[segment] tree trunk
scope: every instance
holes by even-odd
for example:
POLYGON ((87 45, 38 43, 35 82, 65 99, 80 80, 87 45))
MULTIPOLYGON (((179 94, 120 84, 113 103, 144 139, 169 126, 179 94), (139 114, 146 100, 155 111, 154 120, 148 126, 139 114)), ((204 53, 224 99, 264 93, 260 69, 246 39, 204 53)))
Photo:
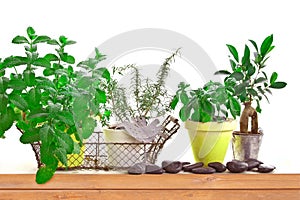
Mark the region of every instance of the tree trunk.
POLYGON ((251 102, 247 102, 244 104, 245 106, 240 119, 240 132, 243 133, 247 133, 258 134, 258 124, 257 113, 255 109, 251 106, 251 102), (251 119, 251 132, 248 132, 248 121, 250 117, 251 119))

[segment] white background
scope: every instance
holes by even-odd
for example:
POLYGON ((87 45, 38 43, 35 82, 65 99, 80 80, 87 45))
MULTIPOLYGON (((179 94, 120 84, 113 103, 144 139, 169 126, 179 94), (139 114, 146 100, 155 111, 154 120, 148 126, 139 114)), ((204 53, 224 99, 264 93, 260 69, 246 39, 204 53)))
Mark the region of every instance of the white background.
MULTIPOLYGON (((299 155, 300 151, 299 115, 299 79, 300 69, 299 58, 300 36, 299 23, 300 15, 298 2, 290 0, 280 1, 261 0, 243 1, 239 0, 215 1, 191 1, 159 0, 145 1, 137 0, 117 1, 113 0, 105 1, 63 1, 59 0, 43 1, 35 1, 31 0, 23 1, 10 0, 1 2, 0 21, 0 58, 18 53, 17 47, 9 42, 15 35, 25 33, 27 26, 32 26, 36 29, 37 33, 46 34, 56 37, 62 34, 78 42, 70 51, 78 61, 84 59, 91 53, 92 49, 113 36, 131 30, 143 28, 157 28, 168 29, 183 34, 196 42, 206 51, 217 67, 221 69, 229 67, 228 62, 228 51, 225 44, 230 43, 242 50, 244 43, 249 39, 254 39, 260 43, 267 35, 274 34, 274 42, 276 46, 269 61, 269 73, 277 70, 280 80, 287 81, 288 85, 284 90, 275 91, 270 99, 271 104, 264 102, 262 106, 263 112, 259 115, 260 125, 264 130, 265 134, 260 155, 260 159, 266 162, 277 166, 278 172, 287 173, 300 173, 299 155)), ((14 128, 6 133, 7 138, 0 141, 0 173, 29 173, 35 171, 35 160, 29 146, 22 145, 18 140, 19 134, 14 128)), ((191 152, 187 152, 181 159, 186 160, 192 160, 191 152)), ((228 153, 226 159, 231 159, 231 153, 228 153)), ((19 47, 20 52, 24 50, 19 47)))

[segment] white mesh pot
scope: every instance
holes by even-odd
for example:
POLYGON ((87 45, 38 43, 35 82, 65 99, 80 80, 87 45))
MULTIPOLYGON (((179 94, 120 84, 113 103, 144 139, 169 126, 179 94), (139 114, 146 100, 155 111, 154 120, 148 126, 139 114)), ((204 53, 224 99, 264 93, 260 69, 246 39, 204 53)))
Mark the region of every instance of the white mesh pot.
POLYGON ((107 129, 103 129, 104 137, 106 145, 106 149, 108 158, 108 164, 106 164, 110 167, 117 168, 126 168, 131 166, 137 163, 142 162, 144 157, 145 151, 140 144, 140 142, 128 134, 127 131, 123 130, 107 129))

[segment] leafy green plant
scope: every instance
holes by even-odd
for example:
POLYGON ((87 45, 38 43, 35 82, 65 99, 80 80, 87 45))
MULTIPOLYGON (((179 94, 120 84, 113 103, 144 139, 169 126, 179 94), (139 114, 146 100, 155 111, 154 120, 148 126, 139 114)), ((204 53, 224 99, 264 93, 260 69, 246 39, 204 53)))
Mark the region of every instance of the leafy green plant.
POLYGON ((235 81, 229 77, 223 84, 216 82, 210 81, 204 85, 204 86, 194 90, 190 89, 188 84, 182 82, 178 85, 178 89, 171 103, 171 108, 175 109, 179 102, 183 103, 179 112, 179 116, 183 122, 189 119, 193 121, 199 122, 222 121, 226 120, 230 112, 235 119, 239 115, 241 110, 240 105, 237 99, 233 96, 234 94, 235 81))
MULTIPOLYGON (((40 156, 42 164, 37 172, 36 177, 37 183, 44 183, 51 179, 57 168, 59 161, 68 167, 67 154, 79 153, 83 139, 88 138, 93 131, 96 125, 94 116, 99 115, 99 110, 94 108, 106 102, 106 95, 104 91, 99 91, 94 83, 90 85, 91 77, 82 72, 78 72, 74 70, 75 58, 64 50, 70 45, 75 44, 75 41, 69 39, 64 36, 60 36, 58 40, 52 39, 48 36, 44 35, 37 35, 35 31, 32 27, 27 27, 27 36, 17 36, 13 38, 12 43, 17 44, 23 44, 25 49, 25 56, 11 56, 4 59, 0 64, 0 137, 4 138, 4 134, 15 124, 17 128, 22 134, 20 140, 22 143, 27 144, 36 142, 40 144, 40 156), (43 44, 52 46, 56 49, 42 56, 38 53, 38 47, 43 44), (70 136, 74 134, 79 142, 75 142, 70 136)), ((110 73, 104 68, 96 69, 96 65, 104 58, 96 49, 96 62, 89 63, 89 60, 82 62, 79 66, 92 70, 92 77, 99 82, 110 79, 110 73)))
MULTIPOLYGON (((103 113, 107 113, 111 112, 112 115, 118 123, 127 122, 133 119, 143 118, 148 119, 163 116, 166 112, 170 110, 170 102, 172 98, 165 85, 165 82, 170 70, 170 66, 175 59, 175 56, 179 54, 179 48, 172 55, 165 59, 164 63, 160 67, 156 75, 156 80, 150 80, 147 76, 146 78, 141 74, 139 66, 133 65, 128 65, 121 67, 113 67, 112 73, 112 77, 116 77, 118 75, 123 75, 128 72, 132 74, 130 86, 127 88, 119 84, 116 78, 113 78, 102 85, 103 90, 106 91, 108 101, 106 106, 102 107, 103 113)), ((103 125, 108 125, 109 119, 106 114, 100 118, 103 125)))
POLYGON ((273 40, 273 35, 271 35, 266 37, 260 46, 253 40, 249 40, 254 50, 253 54, 248 45, 245 45, 243 55, 241 59, 237 50, 233 45, 227 44, 227 46, 231 55, 230 59, 231 71, 225 70, 221 70, 216 72, 215 74, 219 74, 226 75, 225 80, 234 78, 236 82, 234 89, 235 91, 234 95, 238 97, 239 101, 245 105, 245 107, 242 113, 240 121, 240 132, 244 133, 248 133, 248 118, 251 117, 252 118, 251 131, 250 133, 258 134, 258 127, 257 112, 261 113, 260 101, 264 98, 269 102, 267 94, 272 94, 271 89, 279 89, 284 88, 288 83, 277 80, 278 76, 278 72, 273 72, 271 76, 268 76, 266 72, 265 73, 266 62, 269 58, 270 52, 274 49, 273 40), (252 108, 252 103, 254 100, 256 103, 256 109, 252 108), (251 56, 251 53, 253 55, 253 59, 251 56))

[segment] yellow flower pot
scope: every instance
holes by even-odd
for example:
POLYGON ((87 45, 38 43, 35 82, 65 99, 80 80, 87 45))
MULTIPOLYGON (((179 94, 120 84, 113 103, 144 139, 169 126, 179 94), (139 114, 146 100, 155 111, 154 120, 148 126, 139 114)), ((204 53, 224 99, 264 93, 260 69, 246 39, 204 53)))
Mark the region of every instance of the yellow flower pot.
POLYGON ((208 122, 204 123, 191 121, 185 121, 185 127, 188 131, 194 156, 195 162, 202 162, 206 165, 211 162, 223 162, 230 142, 231 141, 232 133, 235 129, 237 125, 236 120, 230 120, 223 122, 208 122))
MULTIPOLYGON (((84 154, 85 146, 83 145, 80 150, 80 153, 78 154, 68 154, 67 156, 68 168, 72 168, 81 166, 83 163, 84 158, 84 154)), ((64 166, 60 161, 58 164, 58 168, 64 168, 67 166, 64 166)), ((73 140, 73 141, 78 142, 76 139, 74 134, 72 134, 71 137, 73 140)))

